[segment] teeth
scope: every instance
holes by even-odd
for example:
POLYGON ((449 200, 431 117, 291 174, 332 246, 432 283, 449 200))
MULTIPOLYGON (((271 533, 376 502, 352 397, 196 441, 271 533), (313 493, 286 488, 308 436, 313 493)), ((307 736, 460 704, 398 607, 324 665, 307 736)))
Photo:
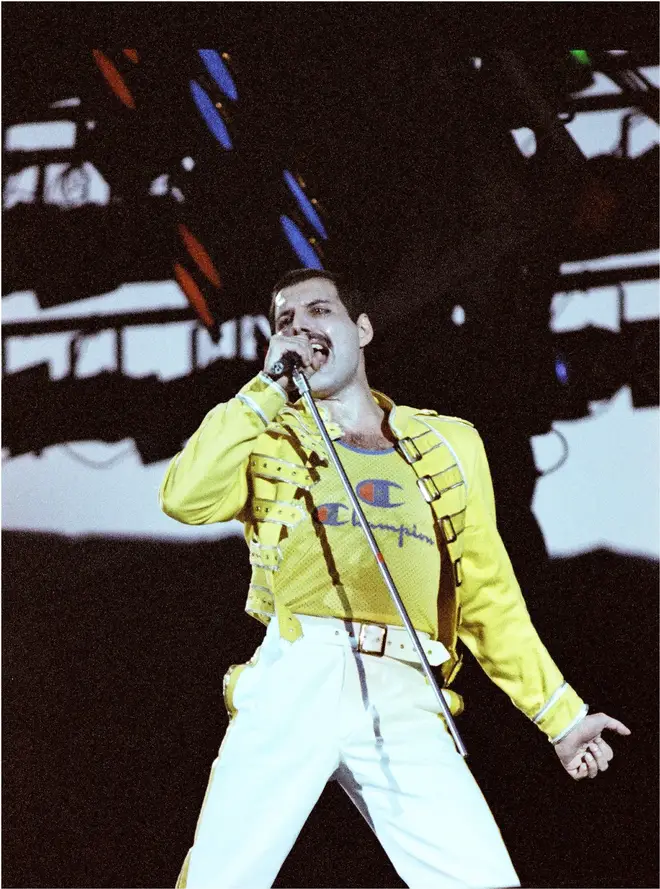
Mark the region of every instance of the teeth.
POLYGON ((316 343, 312 343, 311 345, 313 350, 317 352, 322 352, 326 351, 324 349, 320 344, 316 343))

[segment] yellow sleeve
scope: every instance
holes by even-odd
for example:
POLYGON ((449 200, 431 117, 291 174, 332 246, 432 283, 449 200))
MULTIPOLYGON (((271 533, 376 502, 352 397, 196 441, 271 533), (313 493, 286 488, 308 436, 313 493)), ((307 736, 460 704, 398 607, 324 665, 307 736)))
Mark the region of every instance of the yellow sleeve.
POLYGON ((565 681, 534 628, 506 550, 497 529, 493 487, 483 441, 478 437, 474 469, 468 480, 469 485, 463 560, 463 582, 461 588, 461 615, 458 635, 475 657, 491 680, 507 694, 513 703, 555 743, 568 733, 586 714, 588 708, 574 690, 565 681))
POLYGON ((249 459, 256 441, 285 405, 287 397, 283 389, 261 373, 239 391, 235 397, 211 410, 181 452, 174 457, 168 467, 159 491, 159 505, 166 514, 180 522, 195 525, 227 521, 237 516, 245 505, 248 494, 247 470, 249 459))

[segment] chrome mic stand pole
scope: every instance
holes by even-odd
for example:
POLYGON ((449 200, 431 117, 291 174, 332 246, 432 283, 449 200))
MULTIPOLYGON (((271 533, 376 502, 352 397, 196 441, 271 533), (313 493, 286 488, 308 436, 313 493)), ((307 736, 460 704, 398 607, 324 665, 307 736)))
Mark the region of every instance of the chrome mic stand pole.
POLYGON ((401 618, 409 634, 414 647, 422 665, 423 670, 435 693, 442 713, 458 751, 463 757, 467 757, 467 751, 463 743, 445 699, 437 683, 415 629, 412 624, 381 552, 328 433, 312 396, 308 381, 300 368, 294 363, 291 373, 292 379, 309 408, 321 434, 329 457, 338 473, 372 551, 384 580, 401 618))

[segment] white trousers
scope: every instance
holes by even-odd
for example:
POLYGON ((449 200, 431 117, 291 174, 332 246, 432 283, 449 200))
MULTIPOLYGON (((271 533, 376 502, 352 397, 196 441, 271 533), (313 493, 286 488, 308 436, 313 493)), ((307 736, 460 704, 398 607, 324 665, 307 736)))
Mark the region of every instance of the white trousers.
POLYGON ((419 665, 358 653, 341 620, 328 619, 327 638, 312 634, 293 643, 280 638, 276 620, 271 621, 255 664, 245 668, 238 679, 232 700, 238 714, 232 719, 213 767, 194 841, 176 886, 190 889, 260 889, 270 887, 329 779, 336 778, 368 822, 403 881, 410 887, 502 889, 520 884, 487 803, 443 724, 435 696, 419 665))

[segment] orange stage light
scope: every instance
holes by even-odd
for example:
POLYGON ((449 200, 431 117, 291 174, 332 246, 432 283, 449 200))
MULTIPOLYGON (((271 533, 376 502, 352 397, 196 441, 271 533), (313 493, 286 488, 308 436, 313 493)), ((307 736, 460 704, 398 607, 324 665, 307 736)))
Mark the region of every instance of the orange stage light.
POLYGON ((119 72, 113 64, 101 50, 93 50, 93 56, 96 63, 107 82, 120 101, 129 108, 134 110, 136 106, 132 95, 119 72))
POLYGON ((204 275, 213 283, 215 287, 220 288, 222 284, 219 274, 207 252, 199 241, 193 236, 185 225, 179 224, 178 229, 186 247, 191 256, 204 275))
POLYGON ((205 299, 199 288, 190 274, 180 263, 174 263, 174 272, 177 281, 188 301, 206 327, 211 328, 215 326, 215 322, 209 310, 205 299))

